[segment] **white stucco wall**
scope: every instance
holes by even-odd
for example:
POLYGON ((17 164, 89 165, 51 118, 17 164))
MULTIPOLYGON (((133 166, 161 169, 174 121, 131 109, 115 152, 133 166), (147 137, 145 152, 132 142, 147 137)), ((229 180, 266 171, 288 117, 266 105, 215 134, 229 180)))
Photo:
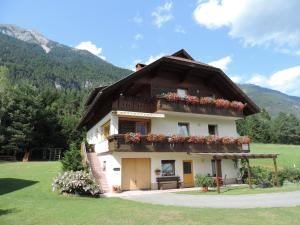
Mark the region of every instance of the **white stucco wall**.
POLYGON ((177 115, 171 114, 165 114, 165 119, 157 119, 155 118, 151 120, 151 132, 155 134, 161 134, 170 135, 177 134, 177 130, 178 122, 185 122, 189 123, 190 135, 208 135, 208 124, 214 125, 218 125, 218 136, 229 136, 234 137, 238 136, 236 128, 235 120, 230 118, 207 117, 200 115, 191 116, 184 113, 178 113, 177 115))
MULTIPOLYGON (((193 160, 193 175, 199 174, 203 175, 212 174, 211 159, 203 157, 192 155, 185 153, 169 153, 165 152, 161 153, 154 152, 150 153, 142 152, 116 152, 112 154, 102 155, 98 156, 101 163, 103 166, 103 161, 106 161, 106 172, 105 172, 108 184, 111 188, 112 185, 121 185, 122 169, 122 158, 151 158, 151 169, 150 167, 151 175, 151 179, 152 189, 157 189, 155 169, 161 169, 161 160, 175 160, 175 175, 180 176, 182 182, 183 180, 183 160, 193 160), (114 168, 120 168, 120 171, 114 171, 114 168)), ((234 162, 231 160, 222 160, 222 177, 225 178, 225 175, 228 180, 233 180, 237 177, 239 169, 234 167, 234 162)))

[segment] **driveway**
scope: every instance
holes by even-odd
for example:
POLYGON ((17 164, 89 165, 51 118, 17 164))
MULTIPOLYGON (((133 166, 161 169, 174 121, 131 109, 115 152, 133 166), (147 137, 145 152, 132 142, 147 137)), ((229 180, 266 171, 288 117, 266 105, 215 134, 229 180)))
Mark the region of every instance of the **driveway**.
POLYGON ((260 194, 243 195, 227 196, 216 196, 190 195, 186 194, 166 193, 157 193, 141 195, 123 196, 119 196, 124 199, 147 203, 164 205, 181 206, 204 208, 255 208, 262 207, 260 208, 279 207, 291 207, 300 205, 300 191, 295 191, 291 192, 274 193, 260 194))

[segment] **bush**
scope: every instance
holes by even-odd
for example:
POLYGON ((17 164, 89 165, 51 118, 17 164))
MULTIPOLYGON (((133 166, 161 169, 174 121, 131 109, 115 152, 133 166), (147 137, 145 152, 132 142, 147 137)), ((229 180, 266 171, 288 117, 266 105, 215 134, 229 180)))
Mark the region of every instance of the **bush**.
POLYGON ((53 185, 52 183, 53 191, 58 191, 61 193, 74 194, 90 196, 98 197, 100 193, 99 187, 97 185, 95 181, 90 174, 84 171, 68 171, 58 175, 54 180, 53 185))
MULTIPOLYGON (((258 185, 260 187, 264 187, 262 188, 268 187, 272 187, 273 185, 273 181, 272 170, 269 169, 264 167, 251 167, 251 180, 252 184, 258 185)), ((244 183, 248 183, 248 175, 247 170, 246 172, 244 167, 243 176, 244 183)))
POLYGON ((206 176, 198 174, 195 176, 196 184, 199 187, 213 187, 214 182, 213 178, 209 176, 206 176))
POLYGON ((300 182, 300 169, 298 168, 284 168, 284 169, 279 171, 278 174, 278 179, 280 184, 283 185, 284 181, 286 181, 294 183, 300 182))
POLYGON ((76 146, 76 144, 72 143, 69 148, 65 153, 63 158, 61 162, 63 167, 63 170, 66 171, 79 171, 84 169, 84 167, 82 163, 82 158, 80 152, 80 151, 76 146))

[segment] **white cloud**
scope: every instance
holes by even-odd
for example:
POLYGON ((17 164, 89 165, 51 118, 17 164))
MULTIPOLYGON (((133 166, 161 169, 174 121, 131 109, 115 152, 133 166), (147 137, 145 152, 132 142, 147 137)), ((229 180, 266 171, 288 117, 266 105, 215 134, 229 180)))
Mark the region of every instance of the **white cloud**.
POLYGON ((164 53, 160 53, 157 55, 152 56, 154 55, 152 55, 149 57, 145 63, 147 65, 157 60, 165 55, 164 53))
POLYGON ((80 42, 77 46, 75 46, 76 49, 85 50, 86 50, 95 55, 99 57, 104 60, 106 59, 106 57, 102 55, 102 48, 99 48, 94 44, 90 41, 80 42))
POLYGON ((154 25, 158 27, 159 28, 165 23, 169 21, 173 18, 173 16, 171 12, 171 10, 173 6, 173 2, 171 1, 167 1, 166 3, 161 6, 159 6, 153 11, 151 15, 154 17, 154 22, 153 20, 154 25))
POLYGON ((233 82, 238 83, 242 82, 243 80, 243 78, 239 76, 229 76, 229 77, 233 82))
POLYGON ((179 33, 186 34, 186 32, 182 26, 179 25, 175 27, 175 32, 179 33))
POLYGON ((139 33, 135 35, 134 38, 135 40, 139 40, 143 39, 143 35, 139 33))
POLYGON ((290 1, 274 0, 270 1, 266 0, 208 0, 204 1, 200 1, 193 13, 194 19, 201 25, 209 29, 217 29, 223 27, 228 27, 229 31, 229 35, 235 38, 239 38, 243 40, 244 44, 249 45, 267 45, 274 44, 278 46, 286 46, 290 47, 295 46, 300 46, 300 18, 299 14, 300 2, 299 0, 288 0, 290 1))
POLYGON ((248 82, 249 83, 271 88, 285 93, 291 95, 295 95, 299 96, 300 94, 300 66, 294 66, 296 67, 292 67, 278 71, 269 76, 264 76, 260 74, 254 74, 248 82))
POLYGON ((140 15, 139 13, 133 18, 133 22, 137 24, 142 24, 143 23, 143 19, 140 15))
POLYGON ((228 69, 228 65, 231 63, 232 59, 230 56, 227 56, 222 58, 208 63, 209 65, 219 68, 224 71, 226 71, 228 69))

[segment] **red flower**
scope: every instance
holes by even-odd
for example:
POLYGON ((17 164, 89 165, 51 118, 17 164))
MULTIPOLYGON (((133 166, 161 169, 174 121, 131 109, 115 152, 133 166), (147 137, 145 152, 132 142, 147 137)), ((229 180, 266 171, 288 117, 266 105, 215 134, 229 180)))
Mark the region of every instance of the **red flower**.
POLYGON ((166 136, 162 134, 157 135, 155 134, 148 134, 146 138, 148 140, 146 141, 153 142, 164 142, 166 140, 166 136))
POLYGON ((169 143, 182 143, 186 141, 187 139, 188 138, 180 135, 173 135, 168 139, 169 143))
POLYGON ((175 102, 181 100, 181 98, 176 94, 178 93, 174 93, 170 92, 166 94, 163 94, 162 97, 166 99, 168 101, 175 102))
POLYGON ((236 143, 236 139, 232 137, 222 137, 222 144, 226 144, 224 145, 231 144, 235 144, 236 143))
POLYGON ((232 101, 230 105, 230 107, 236 109, 240 111, 243 111, 244 107, 245 109, 246 104, 241 103, 243 102, 236 101, 232 101))
POLYGON ((199 101, 200 104, 205 105, 211 105, 215 104, 215 99, 214 99, 210 97, 201 97, 199 101))
POLYGON ((206 143, 209 144, 218 144, 220 142, 220 138, 219 137, 214 135, 209 135, 211 136, 207 136, 206 139, 206 143))
POLYGON ((230 106, 230 101, 223 99, 216 99, 215 103, 216 107, 221 108, 229 108, 230 106))
POLYGON ((189 104, 194 105, 199 104, 199 98, 196 96, 187 95, 185 98, 186 103, 189 104))
POLYGON ((139 133, 135 133, 129 132, 131 133, 127 133, 124 135, 125 141, 125 142, 135 144, 140 142, 141 140, 141 134, 139 133))
POLYGON ((205 136, 191 136, 188 138, 188 142, 190 143, 197 144, 202 144, 206 143, 206 139, 205 136))

